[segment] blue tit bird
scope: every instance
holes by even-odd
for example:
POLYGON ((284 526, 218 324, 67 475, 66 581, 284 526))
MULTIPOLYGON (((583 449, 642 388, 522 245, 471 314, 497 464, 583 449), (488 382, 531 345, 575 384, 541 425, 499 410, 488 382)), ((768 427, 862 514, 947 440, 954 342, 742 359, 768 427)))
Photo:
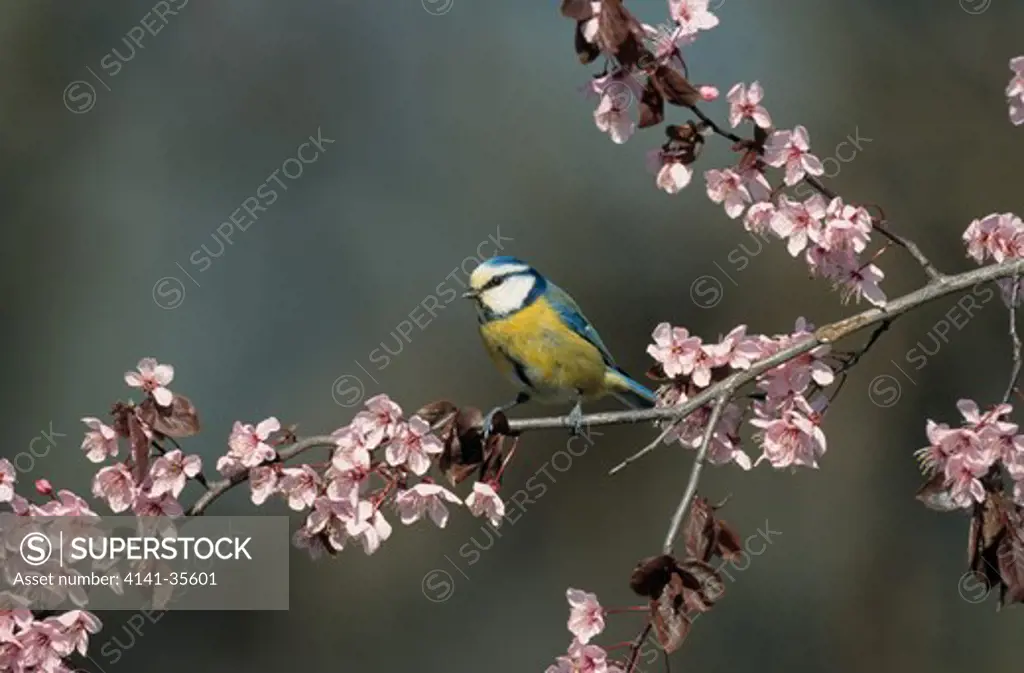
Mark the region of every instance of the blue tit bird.
POLYGON ((477 308, 480 332, 489 355, 500 371, 522 390, 515 400, 491 410, 485 420, 485 434, 489 434, 494 415, 533 399, 543 403, 576 402, 570 414, 574 433, 578 433, 582 425, 582 402, 598 399, 610 394, 634 409, 655 407, 656 397, 650 390, 634 380, 618 367, 598 334, 571 296, 521 260, 506 255, 489 259, 478 266, 469 277, 469 290, 462 295, 473 300, 477 308))

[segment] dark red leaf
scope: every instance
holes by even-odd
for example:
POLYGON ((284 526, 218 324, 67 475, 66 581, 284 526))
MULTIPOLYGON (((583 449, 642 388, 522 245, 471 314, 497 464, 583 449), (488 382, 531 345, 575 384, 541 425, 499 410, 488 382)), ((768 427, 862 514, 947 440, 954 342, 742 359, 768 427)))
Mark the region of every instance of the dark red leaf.
POLYGON ((676 561, 670 555, 658 555, 641 560, 635 567, 630 577, 630 586, 636 594, 653 599, 660 597, 663 589, 669 582, 673 571, 676 567, 676 561))
POLYGON ((698 496, 693 500, 684 528, 685 549, 687 556, 705 561, 711 557, 714 534, 714 527, 713 510, 706 499, 698 496))
POLYGON ((948 489, 945 485, 945 480, 944 475, 940 474, 934 477, 920 488, 916 496, 917 499, 930 509, 942 512, 948 512, 960 509, 953 501, 948 489))
POLYGON ((175 393, 170 406, 164 407, 159 406, 150 398, 145 399, 138 407, 140 417, 150 428, 163 435, 176 438, 192 436, 198 433, 201 428, 195 407, 189 398, 175 393))
POLYGON ((501 413, 495 415, 493 426, 495 431, 488 440, 486 448, 483 444, 481 427, 483 422, 483 414, 478 408, 466 407, 458 410, 453 422, 441 434, 445 449, 439 460, 439 467, 453 486, 468 478, 481 465, 485 471, 492 468, 495 454, 500 454, 503 443, 504 433, 509 431, 506 417, 501 413))
POLYGON ((730 561, 737 560, 741 555, 743 551, 741 541, 738 535, 731 527, 728 523, 721 519, 715 517, 715 546, 714 553, 726 560, 730 561))
POLYGON ((590 0, 562 0, 560 11, 564 17, 578 21, 585 21, 593 17, 593 12, 590 0))
MULTIPOLYGON (((647 128, 661 123, 664 119, 664 99, 649 78, 642 93, 639 105, 639 120, 638 124, 639 128, 647 128)), ((659 364, 654 366, 650 371, 653 372, 657 371, 664 380, 669 380, 664 377, 664 373, 659 364)))
POLYGON ((660 65, 649 77, 666 101, 677 106, 689 107, 694 105, 701 100, 700 92, 691 85, 685 77, 675 69, 665 65, 660 65))
POLYGON ((458 410, 457 406, 448 400, 439 400, 428 404, 418 410, 415 414, 424 420, 432 426, 436 425, 450 416, 453 421, 455 415, 458 410))
POLYGON ((651 601, 651 615, 657 640, 667 655, 674 652, 681 646, 689 632, 692 622, 684 610, 684 600, 683 595, 685 591, 680 574, 673 573, 670 581, 658 599, 651 601))
POLYGON ((584 37, 583 30, 584 22, 578 22, 576 26, 574 38, 574 45, 575 51, 581 63, 586 64, 590 63, 597 59, 600 54, 600 48, 595 44, 589 41, 584 37))
POLYGON ((130 442, 133 467, 133 476, 137 484, 141 483, 147 474, 149 457, 150 441, 137 415, 133 413, 127 417, 128 437, 130 442))
POLYGON ((1008 530, 1001 540, 997 550, 1000 577, 1002 581, 1001 604, 1005 606, 1015 603, 1024 602, 1024 538, 1024 531, 1019 526, 1008 530))
POLYGON ((688 612, 708 612, 725 592, 725 584, 719 572, 709 564, 696 560, 689 560, 680 565, 680 573, 683 581, 684 591, 684 602, 688 612))

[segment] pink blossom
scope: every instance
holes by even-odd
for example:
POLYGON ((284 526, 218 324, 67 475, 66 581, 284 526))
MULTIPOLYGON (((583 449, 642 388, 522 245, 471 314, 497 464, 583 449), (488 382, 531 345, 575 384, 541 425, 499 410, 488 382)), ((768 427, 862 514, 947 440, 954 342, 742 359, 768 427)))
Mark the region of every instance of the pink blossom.
POLYGON ((118 455, 118 444, 116 431, 111 427, 106 425, 96 418, 86 417, 81 419, 91 430, 85 434, 81 447, 86 453, 87 459, 95 463, 103 462, 108 457, 118 455))
POLYGON ((184 456, 180 450, 175 449, 160 457, 155 460, 150 470, 152 481, 150 496, 157 497, 165 493, 170 493, 173 497, 177 498, 185 487, 187 479, 195 477, 201 470, 201 459, 197 455, 184 456))
POLYGON ((355 452, 347 457, 336 452, 331 466, 327 471, 326 476, 328 480, 326 491, 326 495, 328 499, 339 502, 344 501, 353 506, 357 503, 361 487, 367 482, 371 473, 369 453, 363 452, 355 452))
POLYGON ((545 673, 623 673, 621 667, 607 661, 607 653, 603 648, 592 644, 583 644, 574 639, 568 650, 567 654, 556 659, 556 665, 549 666, 545 673))
POLYGON ((16 481, 16 470, 10 461, 5 458, 0 460, 0 503, 5 502, 11 502, 15 496, 14 486, 16 481))
POLYGON ((701 99, 706 102, 710 102, 716 100, 720 95, 719 91, 716 87, 709 85, 701 85, 697 87, 701 99))
POLYGON ((744 184, 754 203, 769 202, 767 205, 774 205, 770 203, 773 195, 773 190, 770 183, 758 164, 753 164, 740 169, 739 172, 743 178, 744 184))
POLYGON ((299 467, 287 468, 282 469, 279 491, 287 497, 289 508, 298 511, 311 507, 318 495, 320 483, 320 478, 316 471, 308 465, 303 465, 299 467))
MULTIPOLYGON (((826 451, 826 437, 818 425, 817 415, 802 397, 795 397, 790 408, 784 410, 781 416, 773 418, 760 415, 750 421, 752 425, 763 429, 761 435, 763 454, 754 464, 767 460, 774 468, 783 468, 793 466, 805 466, 817 468, 817 459, 826 451)), ((760 406, 755 404, 755 412, 760 412, 760 406)))
POLYGON ((674 378, 683 374, 686 368, 686 362, 690 362, 692 371, 692 353, 700 349, 701 342, 699 338, 690 336, 687 329, 680 327, 672 327, 667 321, 658 325, 653 332, 654 344, 647 347, 647 353, 662 365, 662 369, 667 377, 674 378))
POLYGON ((1008 99, 1010 119, 1013 125, 1020 125, 1024 124, 1024 56, 1018 56, 1010 60, 1010 69, 1013 71, 1014 75, 1006 89, 1006 95, 1008 99))
POLYGON ((306 546, 315 555, 319 552, 318 545, 312 544, 309 538, 316 534, 322 534, 326 536, 329 547, 337 552, 342 550, 349 536, 347 530, 347 523, 354 520, 356 512, 356 506, 346 502, 341 502, 330 500, 325 497, 319 497, 314 502, 313 509, 307 517, 304 527, 306 538, 302 541, 310 544, 302 544, 296 539, 297 546, 306 546))
POLYGON ((371 503, 365 500, 358 503, 355 518, 346 521, 347 532, 350 537, 361 540, 363 544, 365 553, 369 555, 374 553, 379 549, 380 545, 390 537, 392 528, 379 510, 371 503))
POLYGON ((706 346, 711 352, 715 360, 716 366, 728 366, 735 369, 748 369, 752 363, 762 356, 762 349, 759 339, 746 336, 747 325, 738 325, 726 335, 720 339, 720 343, 716 345, 706 346))
POLYGON ((280 469, 278 465, 263 465, 250 469, 249 474, 249 479, 251 490, 251 499, 254 504, 258 506, 263 504, 270 496, 276 493, 278 489, 279 475, 280 469))
POLYGON ((48 496, 53 494, 53 487, 51 483, 46 478, 42 478, 35 481, 35 491, 41 495, 48 496))
POLYGON ((642 29, 645 34, 645 39, 654 53, 656 59, 663 61, 676 54, 681 47, 691 44, 695 39, 695 35, 683 35, 674 22, 666 24, 655 27, 647 24, 642 24, 642 29))
POLYGON ((256 427, 235 421, 231 434, 228 441, 229 447, 229 453, 218 461, 217 468, 222 474, 228 474, 239 466, 246 468, 251 468, 274 459, 277 454, 273 447, 266 442, 269 436, 280 429, 280 424, 277 418, 270 417, 260 422, 256 427))
POLYGON ((364 466, 368 467, 371 461, 370 451, 377 447, 369 442, 370 436, 365 432, 372 429, 365 423, 353 423, 334 432, 331 436, 335 439, 337 446, 332 455, 332 464, 339 470, 343 471, 356 466, 364 466))
POLYGON ((695 35, 702 30, 708 30, 718 25, 719 19, 708 10, 709 0, 669 0, 669 8, 671 17, 678 23, 679 32, 683 35, 695 35))
POLYGON ((745 230, 755 233, 764 233, 770 228, 770 224, 775 215, 776 211, 775 205, 770 202, 762 201, 753 204, 745 213, 743 222, 745 230))
POLYGON ((771 228, 779 237, 787 240, 787 250, 794 258, 806 248, 809 240, 816 242, 820 241, 822 236, 822 221, 826 214, 827 209, 824 199, 819 195, 815 194, 803 202, 797 201, 785 196, 780 197, 779 205, 771 220, 771 228))
POLYGON ((98 633, 102 626, 101 622, 96 616, 89 612, 81 610, 73 610, 59 615, 53 618, 63 626, 65 634, 72 645, 80 655, 85 656, 87 651, 89 635, 98 633))
MULTIPOLYGON (((97 517, 96 513, 91 510, 85 500, 68 489, 60 489, 56 496, 41 506, 29 505, 29 515, 49 517, 97 517)), ((11 502, 14 508, 15 503, 11 502)))
POLYGON ((648 151, 648 165, 653 168, 657 174, 656 181, 658 188, 670 194, 678 193, 690 183, 693 173, 689 166, 680 162, 678 158, 659 149, 648 151))
POLYGON ((71 654, 74 648, 74 644, 71 638, 50 621, 34 621, 15 637, 21 648, 20 662, 23 671, 37 670, 42 671, 56 671, 62 666, 61 659, 71 654))
POLYGON ((385 455, 387 463, 392 466, 405 465, 412 472, 417 475, 422 475, 429 469, 431 462, 431 456, 442 453, 445 449, 439 439, 430 432, 431 425, 418 416, 412 416, 407 425, 400 429, 397 436, 388 444, 385 455))
POLYGON ((766 144, 764 155, 766 164, 776 167, 785 166, 785 185, 790 186, 796 185, 806 175, 817 176, 822 175, 824 171, 821 161, 814 155, 809 152, 809 136, 805 127, 799 125, 792 131, 777 131, 770 136, 766 144))
POLYGON ((566 593, 567 599, 571 608, 568 623, 568 630, 575 636, 579 643, 585 644, 603 631, 605 626, 604 611, 597 599, 596 594, 590 593, 577 589, 569 588, 566 593))
POLYGON ((368 450, 374 448, 382 444, 386 439, 394 437, 399 428, 403 413, 401 408, 385 394, 378 394, 365 402, 366 410, 359 413, 352 421, 352 425, 363 433, 368 450))
POLYGON ((445 528, 450 513, 444 503, 447 502, 461 505, 462 501, 452 492, 439 485, 431 483, 419 483, 410 489, 402 491, 396 496, 395 503, 402 523, 407 525, 419 521, 426 513, 439 528, 445 528))
POLYGON ((742 214, 747 204, 751 202, 751 196, 740 174, 730 169, 718 170, 712 169, 705 172, 708 196, 715 204, 723 204, 728 217, 735 219, 742 214))
POLYGON ((152 395, 156 403, 161 406, 170 406, 173 400, 173 393, 165 387, 174 379, 174 367, 168 364, 160 364, 153 358, 147 357, 140 360, 137 366, 138 372, 125 372, 124 379, 129 386, 139 388, 152 395))
POLYGON ((464 502, 473 516, 486 516, 493 527, 498 528, 505 515, 505 505, 492 486, 482 482, 475 482, 471 493, 464 502))
POLYGON ((132 508, 134 513, 139 516, 165 517, 174 518, 182 516, 184 513, 183 509, 179 502, 169 493, 164 493, 158 497, 154 497, 143 492, 139 492, 132 504, 132 508))
POLYGON ((111 510, 115 513, 119 513, 129 508, 135 499, 136 485, 130 471, 124 463, 118 463, 101 469, 94 477, 92 488, 93 495, 106 501, 111 510))
POLYGON ((712 435, 707 455, 709 463, 716 465, 725 465, 731 462, 736 463, 742 470, 749 470, 753 467, 749 457, 741 448, 739 428, 743 415, 742 409, 738 405, 730 403, 723 412, 718 425, 712 435))
POLYGON ((988 472, 988 468, 972 462, 963 454, 957 454, 950 457, 946 465, 945 474, 952 501, 959 507, 964 508, 972 506, 975 502, 980 503, 985 501, 985 491, 980 479, 988 472))
POLYGON ((841 249, 859 253, 867 247, 872 230, 872 218, 865 208, 843 203, 841 197, 834 197, 825 211, 825 224, 822 237, 816 242, 827 249, 841 249))
POLYGON ((729 90, 727 98, 730 104, 729 118, 731 126, 735 128, 746 119, 750 119, 758 126, 764 129, 771 129, 772 119, 766 109, 760 104, 763 98, 764 92, 759 82, 755 81, 750 85, 749 89, 742 83, 738 83, 729 90))
POLYGON ((850 251, 838 251, 834 253, 826 255, 822 269, 826 276, 833 280, 835 287, 839 289, 844 303, 853 297, 858 304, 862 298, 876 306, 886 306, 886 295, 879 285, 884 278, 884 274, 878 266, 868 263, 863 265, 850 251))
POLYGON ((963 239, 967 247, 968 255, 981 264, 988 256, 1001 263, 1006 260, 1024 257, 1024 222, 1012 212, 1005 213, 992 213, 972 222, 964 232, 963 239))
POLYGON ((625 143, 634 132, 636 128, 636 124, 630 117, 628 113, 629 100, 606 90, 603 94, 597 108, 594 112, 595 125, 603 132, 608 133, 614 143, 619 144, 625 143))

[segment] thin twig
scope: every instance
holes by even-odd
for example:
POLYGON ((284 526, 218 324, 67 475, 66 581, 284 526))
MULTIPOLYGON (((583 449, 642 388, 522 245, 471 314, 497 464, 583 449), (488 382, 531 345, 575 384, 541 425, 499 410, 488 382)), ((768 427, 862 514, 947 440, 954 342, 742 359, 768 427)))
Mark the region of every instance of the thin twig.
POLYGON ((651 442, 642 449, 628 458, 624 460, 610 470, 608 475, 613 475, 626 467, 631 463, 651 451, 657 448, 660 443, 667 437, 669 433, 677 427, 681 421, 677 421, 668 424, 662 432, 651 442))
POLYGON ((625 670, 626 673, 634 673, 634 669, 641 647, 648 636, 653 626, 652 622, 649 619, 644 628, 635 640, 629 656, 625 670))
POLYGON ((1017 382, 1022 368, 1022 344, 1017 332, 1016 321, 1016 309, 1018 300, 1019 288, 1019 278, 1015 275, 1013 278, 1013 285, 1009 310, 1009 333, 1012 343, 1012 367, 1010 379, 1006 390, 1003 397, 1003 404, 1007 403, 1017 386, 1017 382))
POLYGON ((673 545, 686 513, 695 496, 699 480, 714 433, 722 414, 734 391, 726 388, 716 400, 714 405, 698 451, 692 466, 686 488, 673 516, 663 544, 663 553, 671 554, 673 545))
MULTIPOLYGON (((186 516, 195 516, 202 515, 208 506, 215 500, 235 486, 249 479, 249 470, 243 470, 221 481, 210 484, 209 490, 201 496, 187 512, 186 516)), ((284 462, 308 450, 320 447, 337 447, 337 440, 329 436, 313 436, 301 440, 284 449, 277 450, 279 462, 284 462)))

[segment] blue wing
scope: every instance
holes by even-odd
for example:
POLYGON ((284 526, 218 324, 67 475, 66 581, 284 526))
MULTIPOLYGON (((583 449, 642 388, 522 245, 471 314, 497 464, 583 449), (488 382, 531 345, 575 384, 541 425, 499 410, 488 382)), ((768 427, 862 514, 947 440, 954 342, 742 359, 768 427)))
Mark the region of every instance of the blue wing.
POLYGON ((557 312, 564 323, 577 334, 593 345, 599 350, 607 366, 617 368, 611 355, 601 339, 597 331, 583 314, 580 308, 568 293, 552 283, 548 280, 545 295, 549 303, 557 312))

